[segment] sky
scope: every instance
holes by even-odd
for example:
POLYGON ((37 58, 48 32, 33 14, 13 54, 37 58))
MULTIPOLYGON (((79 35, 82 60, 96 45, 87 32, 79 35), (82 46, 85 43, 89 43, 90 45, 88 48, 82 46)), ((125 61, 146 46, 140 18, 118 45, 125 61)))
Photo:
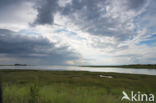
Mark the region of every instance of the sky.
POLYGON ((156 62, 156 0, 0 0, 0 64, 11 64, 18 63, 36 65, 112 65, 135 64, 155 64, 156 62))

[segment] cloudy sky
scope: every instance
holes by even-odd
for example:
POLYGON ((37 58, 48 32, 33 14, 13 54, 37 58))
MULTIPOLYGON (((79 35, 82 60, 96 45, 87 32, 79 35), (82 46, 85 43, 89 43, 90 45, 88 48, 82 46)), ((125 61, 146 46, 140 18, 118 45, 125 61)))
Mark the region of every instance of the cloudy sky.
POLYGON ((0 0, 0 64, 7 64, 22 63, 44 65, 102 65, 131 64, 156 63, 156 0, 0 0))

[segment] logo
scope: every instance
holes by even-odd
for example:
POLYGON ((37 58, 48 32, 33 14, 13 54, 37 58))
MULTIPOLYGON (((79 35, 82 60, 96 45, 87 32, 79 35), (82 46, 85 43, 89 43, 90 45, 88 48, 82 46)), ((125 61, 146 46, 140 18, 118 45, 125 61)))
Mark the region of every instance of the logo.
POLYGON ((150 94, 142 93, 139 91, 136 93, 133 91, 130 92, 130 95, 129 95, 124 91, 122 91, 123 97, 122 96, 121 101, 125 100, 132 101, 137 101, 135 102, 140 101, 138 102, 142 101, 143 103, 143 101, 148 102, 154 102, 155 100, 154 94, 150 94))

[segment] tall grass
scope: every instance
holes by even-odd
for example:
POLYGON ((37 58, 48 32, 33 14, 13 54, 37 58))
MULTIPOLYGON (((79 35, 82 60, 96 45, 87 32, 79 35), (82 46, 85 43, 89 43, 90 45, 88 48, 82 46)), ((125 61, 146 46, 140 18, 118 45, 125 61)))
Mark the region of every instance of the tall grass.
POLYGON ((35 83, 31 85, 33 86, 30 87, 30 89, 29 93, 30 91, 29 95, 30 93, 29 99, 29 103, 39 103, 39 88, 37 84, 35 83))
MULTIPOLYGON (((151 93, 156 94, 156 87, 155 89, 156 81, 156 76, 136 75, 125 74, 103 73, 78 72, 68 71, 69 72, 61 71, 51 71, 53 72, 47 71, 2 71, 3 77, 3 99, 4 103, 119 103, 121 102, 122 92, 124 90, 129 92, 130 91, 140 91, 146 93, 151 93), (110 75, 114 78, 102 78, 98 77, 99 74, 106 75, 110 75), (72 78, 75 76, 79 77, 81 78, 72 78)), ((126 103, 126 101, 123 102, 126 103)))
POLYGON ((4 102, 3 101, 2 94, 2 89, 1 80, 0 83, 0 103, 4 102))

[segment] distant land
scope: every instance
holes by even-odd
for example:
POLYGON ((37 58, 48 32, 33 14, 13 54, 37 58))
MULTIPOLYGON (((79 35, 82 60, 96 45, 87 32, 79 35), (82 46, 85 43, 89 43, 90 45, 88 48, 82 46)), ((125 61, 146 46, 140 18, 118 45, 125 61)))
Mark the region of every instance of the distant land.
POLYGON ((128 65, 98 65, 100 66, 94 65, 82 65, 79 67, 100 67, 98 68, 102 67, 100 68, 105 67, 112 67, 125 68, 136 68, 140 69, 144 68, 145 69, 156 69, 156 64, 130 64, 128 65))
POLYGON ((27 66, 27 64, 0 64, 0 66, 27 66))

